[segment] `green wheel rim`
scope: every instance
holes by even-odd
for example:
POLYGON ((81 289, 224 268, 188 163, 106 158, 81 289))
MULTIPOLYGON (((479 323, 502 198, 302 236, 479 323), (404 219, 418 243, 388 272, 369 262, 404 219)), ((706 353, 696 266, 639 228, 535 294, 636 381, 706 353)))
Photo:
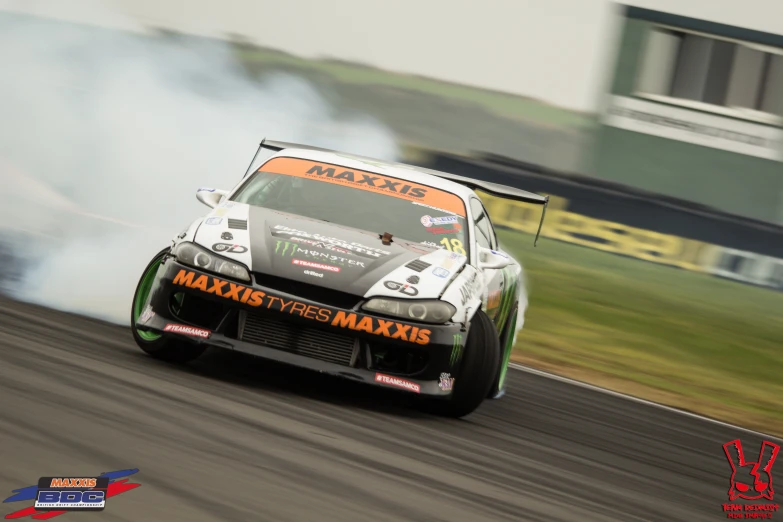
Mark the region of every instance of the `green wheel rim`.
MULTIPOLYGON (((143 311, 155 280, 158 269, 161 263, 161 259, 157 259, 147 270, 141 280, 134 302, 133 319, 135 325, 143 311)), ((140 338, 146 341, 155 341, 163 336, 156 332, 147 331, 136 328, 136 331, 140 338)))

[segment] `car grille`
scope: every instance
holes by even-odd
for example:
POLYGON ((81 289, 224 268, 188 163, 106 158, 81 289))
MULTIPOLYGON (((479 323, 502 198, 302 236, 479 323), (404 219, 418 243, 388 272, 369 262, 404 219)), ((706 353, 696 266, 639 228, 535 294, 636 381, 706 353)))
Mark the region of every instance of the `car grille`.
POLYGON ((270 275, 254 272, 255 283, 264 287, 304 299, 339 308, 347 309, 351 309, 362 300, 362 297, 347 293, 297 281, 292 280, 270 275))
POLYGON ((276 349, 344 366, 350 366, 353 360, 355 348, 358 344, 354 338, 343 335, 305 327, 256 314, 242 312, 240 319, 240 340, 266 346, 276 349))

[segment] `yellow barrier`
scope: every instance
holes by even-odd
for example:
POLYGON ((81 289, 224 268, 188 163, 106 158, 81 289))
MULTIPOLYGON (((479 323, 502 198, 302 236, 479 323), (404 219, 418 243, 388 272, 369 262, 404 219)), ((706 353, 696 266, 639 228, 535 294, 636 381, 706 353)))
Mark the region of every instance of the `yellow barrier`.
MULTIPOLYGON (((636 258, 699 272, 712 272, 721 250, 718 246, 698 241, 592 218, 567 211, 568 199, 550 196, 550 203, 541 235, 545 237, 636 258)), ((504 199, 481 193, 481 197, 494 224, 500 226, 535 235, 540 218, 541 207, 533 205, 504 199)))

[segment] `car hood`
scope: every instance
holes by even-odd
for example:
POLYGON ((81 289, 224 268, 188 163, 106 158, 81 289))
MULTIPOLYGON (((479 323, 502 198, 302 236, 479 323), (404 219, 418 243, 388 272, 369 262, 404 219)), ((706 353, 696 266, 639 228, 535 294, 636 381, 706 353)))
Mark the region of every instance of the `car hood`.
POLYGON ((245 204, 229 202, 221 205, 204 218, 195 236, 195 242, 212 251, 245 264, 254 272, 271 275, 361 296, 389 296, 401 298, 438 298, 467 261, 467 257, 435 247, 394 238, 390 245, 384 245, 378 235, 385 232, 395 234, 391 223, 388 230, 368 231, 245 204))

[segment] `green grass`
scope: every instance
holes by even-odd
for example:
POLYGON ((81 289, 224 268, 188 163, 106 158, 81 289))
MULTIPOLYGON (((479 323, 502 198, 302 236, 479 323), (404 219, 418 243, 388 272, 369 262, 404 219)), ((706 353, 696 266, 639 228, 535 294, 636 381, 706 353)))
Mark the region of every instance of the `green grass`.
POLYGON ((498 234, 503 245, 523 262, 527 276, 530 301, 524 328, 515 347, 514 359, 529 365, 769 433, 783 434, 783 293, 593 250, 542 238, 534 250, 531 235, 502 230, 498 234))

